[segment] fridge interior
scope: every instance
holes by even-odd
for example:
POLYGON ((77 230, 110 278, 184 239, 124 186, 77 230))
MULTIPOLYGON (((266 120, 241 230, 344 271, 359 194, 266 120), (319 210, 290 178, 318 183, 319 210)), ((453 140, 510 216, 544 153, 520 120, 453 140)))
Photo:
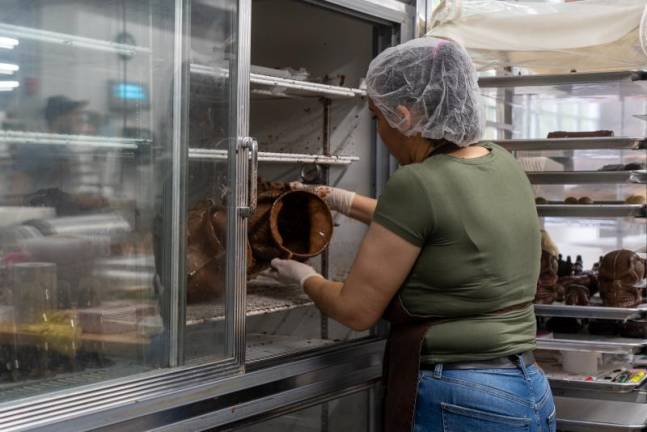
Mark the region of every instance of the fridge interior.
MULTIPOLYGON (((376 163, 374 126, 366 104, 365 91, 360 88, 368 66, 375 53, 378 34, 391 34, 391 29, 339 11, 296 0, 264 1, 252 1, 250 135, 258 140, 259 152, 258 180, 264 182, 292 182, 325 183, 369 195, 375 195, 376 163)), ((222 155, 227 143, 228 131, 222 127, 227 114, 228 87, 221 71, 231 64, 233 57, 226 53, 219 57, 211 55, 214 35, 220 46, 234 45, 232 39, 226 37, 227 13, 215 25, 205 18, 217 4, 205 1, 195 5, 192 11, 191 76, 189 107, 189 158, 188 209, 196 208, 207 197, 222 206, 226 190, 227 162, 222 155)), ((283 285, 262 274, 247 279, 247 362, 253 362, 328 346, 336 342, 367 336, 368 332, 357 333, 323 317, 299 287, 283 285)), ((214 341, 214 347, 223 346, 225 338, 224 302, 217 300, 189 301, 185 334, 185 358, 190 360, 211 356, 210 346, 203 343, 205 336, 214 341)), ((307 262, 333 279, 343 279, 348 272, 366 227, 342 215, 334 214, 334 235, 327 251, 307 262)))

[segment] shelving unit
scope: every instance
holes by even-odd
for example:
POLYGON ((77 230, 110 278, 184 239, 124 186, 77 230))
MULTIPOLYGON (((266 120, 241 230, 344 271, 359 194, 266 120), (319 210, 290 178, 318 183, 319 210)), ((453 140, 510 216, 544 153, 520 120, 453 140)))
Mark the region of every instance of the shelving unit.
MULTIPOLYGON (((644 396, 644 385, 637 388, 630 385, 573 379, 563 372, 557 363, 555 371, 546 366, 546 372, 556 397, 558 429, 568 431, 620 431, 643 430, 647 424, 647 400, 644 396)), ((587 97, 597 96, 598 90, 610 96, 618 92, 632 93, 629 89, 642 89, 647 78, 647 71, 621 71, 613 72, 577 73, 557 75, 539 75, 483 77, 478 81, 482 88, 499 89, 507 94, 506 104, 511 102, 512 88, 521 88, 518 94, 544 94, 543 85, 548 93, 560 98, 564 94, 587 97), (607 89, 604 84, 614 84, 607 89)), ((647 154, 647 138, 640 136, 539 139, 501 139, 494 142, 512 152, 612 150, 633 156, 647 154)), ((567 352, 596 352, 630 357, 645 350, 647 339, 592 335, 587 333, 554 333, 549 337, 538 337, 537 348, 541 350, 567 352)), ((632 222, 644 221, 647 216, 647 206, 643 204, 629 204, 619 201, 604 201, 591 204, 566 204, 562 202, 547 202, 536 206, 539 217, 583 219, 631 218, 632 222)), ((647 170, 630 171, 527 171, 530 182, 535 185, 647 185, 647 170)), ((589 306, 571 306, 558 303, 535 305, 535 313, 542 320, 552 318, 588 320, 608 320, 623 321, 647 318, 647 304, 634 308, 617 308, 603 306, 596 295, 589 306)), ((512 111, 504 107, 504 118, 499 121, 512 125, 512 111)))

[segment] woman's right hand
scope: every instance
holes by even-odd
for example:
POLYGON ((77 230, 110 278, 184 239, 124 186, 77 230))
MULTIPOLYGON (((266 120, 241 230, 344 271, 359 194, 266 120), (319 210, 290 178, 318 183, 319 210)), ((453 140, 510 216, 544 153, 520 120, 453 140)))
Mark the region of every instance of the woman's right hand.
POLYGON ((292 190, 304 190, 313 193, 321 198, 328 206, 331 210, 336 211, 345 215, 350 215, 352 210, 353 200, 356 194, 355 192, 350 191, 325 185, 314 185, 304 184, 300 182, 291 182, 289 185, 292 190))

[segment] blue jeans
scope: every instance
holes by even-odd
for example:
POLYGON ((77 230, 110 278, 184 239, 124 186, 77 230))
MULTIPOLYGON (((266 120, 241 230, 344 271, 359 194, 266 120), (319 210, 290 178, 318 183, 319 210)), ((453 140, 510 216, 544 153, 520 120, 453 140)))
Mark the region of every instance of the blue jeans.
POLYGON ((421 370, 416 405, 414 432, 556 432, 555 406, 549 384, 543 373, 536 365, 526 367, 522 360, 517 368, 477 369, 464 370, 458 369, 444 369, 442 364, 436 365, 434 370, 421 370))

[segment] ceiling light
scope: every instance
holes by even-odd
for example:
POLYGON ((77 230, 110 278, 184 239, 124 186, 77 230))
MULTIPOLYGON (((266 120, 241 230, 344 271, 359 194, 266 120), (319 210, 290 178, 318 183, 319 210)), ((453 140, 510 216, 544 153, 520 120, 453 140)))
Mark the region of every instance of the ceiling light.
POLYGON ((0 91, 11 91, 16 88, 20 85, 18 81, 0 81, 0 91))
POLYGON ((18 65, 7 63, 0 63, 0 74, 9 75, 11 75, 16 72, 20 69, 18 65))
POLYGON ((12 38, 4 37, 0 36, 0 49, 4 48, 5 49, 13 49, 19 44, 19 40, 12 38))

